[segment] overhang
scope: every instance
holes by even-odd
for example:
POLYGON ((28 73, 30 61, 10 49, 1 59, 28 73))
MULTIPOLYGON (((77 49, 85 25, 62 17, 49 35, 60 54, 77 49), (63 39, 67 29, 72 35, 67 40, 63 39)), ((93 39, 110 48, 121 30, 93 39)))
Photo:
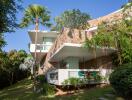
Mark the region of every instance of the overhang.
MULTIPOLYGON (((37 43, 39 43, 37 44, 42 43, 43 39, 42 37, 51 37, 56 38, 59 33, 60 32, 52 31, 40 31, 40 29, 37 33, 37 38, 38 36, 37 41, 38 39, 37 43)), ((29 30, 28 33, 30 38, 33 44, 35 41, 35 37, 36 33, 35 35, 36 31, 34 30, 29 30)))
POLYGON ((113 48, 107 48, 105 47, 101 48, 99 47, 95 49, 97 50, 95 50, 91 48, 92 49, 85 48, 81 45, 83 44, 66 43, 64 43, 51 57, 49 60, 52 61, 60 61, 68 57, 78 57, 81 61, 82 59, 89 60, 96 58, 94 57, 99 57, 112 54, 113 53, 117 50, 113 48))

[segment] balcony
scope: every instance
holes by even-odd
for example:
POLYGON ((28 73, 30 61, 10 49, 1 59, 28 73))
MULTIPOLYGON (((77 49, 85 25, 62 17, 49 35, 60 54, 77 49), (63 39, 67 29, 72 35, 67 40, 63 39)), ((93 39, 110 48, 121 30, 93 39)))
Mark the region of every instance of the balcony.
MULTIPOLYGON (((51 47, 53 45, 51 44, 36 44, 36 52, 41 53, 47 53, 51 47)), ((30 47, 30 52, 33 53, 35 52, 35 44, 30 44, 29 49, 30 47)))
POLYGON ((84 84, 98 84, 105 83, 103 84, 107 83, 105 84, 109 83, 108 78, 109 80, 109 76, 113 70, 111 69, 55 69, 57 70, 53 70, 49 72, 48 72, 47 76, 48 82, 49 83, 56 85, 63 85, 63 82, 67 79, 71 78, 72 77, 83 79, 87 79, 86 83, 84 84), (96 78, 99 74, 101 76, 101 80, 97 80, 96 78))

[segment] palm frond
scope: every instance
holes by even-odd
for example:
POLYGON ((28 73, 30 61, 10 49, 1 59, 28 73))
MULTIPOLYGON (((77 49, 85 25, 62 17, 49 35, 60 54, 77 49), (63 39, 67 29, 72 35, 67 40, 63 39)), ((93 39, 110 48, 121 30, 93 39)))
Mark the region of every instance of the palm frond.
POLYGON ((38 19, 38 23, 42 24, 43 25, 48 27, 52 25, 49 23, 50 17, 49 13, 51 13, 47 10, 48 9, 43 6, 35 4, 31 5, 29 5, 29 7, 25 10, 24 15, 24 16, 20 25, 21 28, 27 27, 31 24, 35 24, 38 19))

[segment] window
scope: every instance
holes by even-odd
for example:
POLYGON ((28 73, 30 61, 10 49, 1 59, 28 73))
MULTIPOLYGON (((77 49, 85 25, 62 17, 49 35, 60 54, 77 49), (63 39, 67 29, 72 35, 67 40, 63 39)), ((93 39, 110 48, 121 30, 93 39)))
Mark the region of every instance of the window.
POLYGON ((43 50, 43 46, 41 45, 36 45, 36 50, 43 50))
POLYGON ((58 72, 54 72, 56 73, 50 73, 50 79, 53 80, 58 80, 58 72))

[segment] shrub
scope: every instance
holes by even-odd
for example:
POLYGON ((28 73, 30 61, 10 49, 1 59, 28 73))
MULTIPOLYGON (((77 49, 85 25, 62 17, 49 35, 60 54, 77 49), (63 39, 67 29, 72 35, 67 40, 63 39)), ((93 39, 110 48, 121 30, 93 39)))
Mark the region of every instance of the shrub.
POLYGON ((41 84, 47 83, 47 81, 45 75, 38 75, 36 78, 37 82, 39 82, 41 84))
POLYGON ((49 83, 44 83, 43 86, 43 94, 46 95, 54 95, 55 93, 55 86, 53 85, 47 84, 49 83))
MULTIPOLYGON (((63 84, 63 88, 71 89, 70 88, 70 86, 72 86, 76 89, 74 90, 78 89, 79 89, 79 88, 83 82, 84 81, 78 78, 72 77, 70 78, 69 78, 63 81, 65 82, 61 83, 63 84)), ((76 91, 75 90, 75 92, 76 92, 76 91)))
POLYGON ((121 66, 116 69, 115 70, 112 74, 111 74, 109 79, 112 86, 116 91, 117 93, 125 97, 130 98, 131 98, 132 90, 132 63, 128 63, 130 64, 126 64, 121 66))
POLYGON ((61 84, 66 85, 72 85, 76 87, 80 82, 80 79, 78 78, 71 77, 71 78, 64 80, 65 81, 61 84))
POLYGON ((54 85, 50 85, 47 81, 45 75, 38 75, 36 78, 36 79, 38 83, 37 86, 38 84, 38 90, 40 90, 40 92, 47 96, 48 95, 54 95, 56 91, 56 89, 54 85))

